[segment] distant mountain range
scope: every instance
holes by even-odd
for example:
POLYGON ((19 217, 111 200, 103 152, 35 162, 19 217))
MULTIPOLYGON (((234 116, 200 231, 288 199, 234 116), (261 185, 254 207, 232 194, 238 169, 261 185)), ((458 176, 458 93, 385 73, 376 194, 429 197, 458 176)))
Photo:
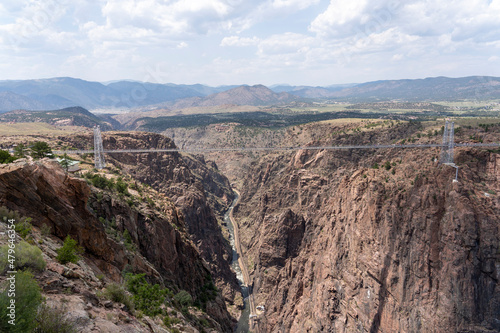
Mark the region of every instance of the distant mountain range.
POLYGON ((113 128, 113 122, 107 121, 99 118, 87 110, 81 107, 70 107, 65 109, 46 111, 36 111, 18 110, 6 112, 0 115, 0 122, 24 123, 27 122, 41 122, 53 125, 82 126, 90 128, 99 124, 103 130, 108 130, 113 128))
POLYGON ((273 91, 278 92, 286 92, 299 97, 316 99, 314 98, 327 98, 332 96, 334 92, 340 91, 346 88, 354 87, 358 84, 343 84, 333 85, 325 87, 315 86, 316 87, 308 86, 301 86, 279 85, 275 85, 270 87, 273 91))
POLYGON ((166 107, 174 109, 199 106, 213 106, 225 104, 244 105, 277 105, 299 100, 325 100, 365 102, 394 100, 407 101, 431 101, 477 99, 500 99, 500 78, 492 77, 472 76, 474 77, 454 78, 439 77, 414 80, 385 80, 358 84, 336 85, 323 87, 277 85, 270 88, 261 85, 251 86, 231 86, 211 87, 199 84, 187 85, 145 83, 133 81, 118 81, 107 84, 66 77, 36 80, 0 81, 0 112, 22 109, 33 110, 47 110, 78 106, 91 110, 121 108, 129 109, 144 107, 166 107))
POLYGON ((388 80, 365 83, 361 84, 332 93, 331 98, 364 101, 382 101, 395 99, 409 101, 420 101, 471 100, 469 99, 477 100, 496 99, 500 98, 500 77, 495 77, 473 76, 472 77, 454 78, 441 77, 411 80, 388 80))
POLYGON ((201 85, 179 85, 146 83, 131 81, 119 81, 105 85, 101 83, 66 77, 48 79, 11 81, 0 81, 0 111, 8 111, 17 109, 40 110, 56 109, 74 106, 80 106, 92 110, 103 108, 132 108, 168 102, 191 97, 201 97, 235 87, 233 86, 215 88, 201 85))
POLYGON ((212 106, 233 104, 236 105, 247 105, 260 106, 289 103, 298 99, 298 97, 285 92, 277 93, 262 85, 248 86, 244 85, 214 94, 212 94, 202 98, 198 97, 189 98, 178 101, 171 106, 172 109, 179 109, 191 107, 208 107, 212 106))

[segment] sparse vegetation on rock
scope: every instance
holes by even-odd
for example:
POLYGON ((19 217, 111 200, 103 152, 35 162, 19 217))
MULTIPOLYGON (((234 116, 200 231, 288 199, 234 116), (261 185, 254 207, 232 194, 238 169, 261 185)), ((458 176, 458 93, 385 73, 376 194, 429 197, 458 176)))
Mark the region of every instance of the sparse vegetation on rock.
POLYGON ((114 302, 118 302, 123 304, 127 307, 128 311, 133 311, 134 309, 134 304, 123 286, 115 283, 111 283, 106 286, 106 288, 103 295, 107 297, 107 298, 114 302))
POLYGON ((36 246, 28 243, 24 241, 19 242, 21 243, 16 244, 14 254, 10 257, 15 258, 13 261, 15 269, 9 268, 9 245, 4 245, 0 247, 0 271, 5 272, 8 270, 15 270, 30 269, 36 271, 42 271, 46 268, 46 263, 42 255, 42 251, 36 246))
POLYGON ((13 162, 15 159, 15 157, 11 155, 8 151, 2 150, 0 150, 0 164, 5 164, 13 162))
POLYGON ((67 311, 62 305, 55 307, 49 307, 47 304, 43 303, 39 307, 35 319, 36 325, 32 333, 74 333, 78 332, 78 327, 77 322, 73 319, 69 318, 67 311))
POLYGON ((65 239, 62 247, 56 250, 58 254, 56 258, 60 263, 65 264, 69 262, 76 263, 80 259, 80 255, 83 250, 80 246, 79 248, 77 241, 73 239, 68 235, 65 239))
POLYGON ((37 314, 37 310, 42 301, 41 290, 32 274, 26 271, 18 271, 15 275, 15 283, 14 292, 15 296, 9 293, 11 289, 9 279, 5 282, 0 293, 0 332, 25 333, 30 332, 35 328, 36 324, 35 318, 37 314), (9 307, 13 298, 15 301, 15 310, 12 312, 9 307), (14 318, 15 326, 8 322, 14 318), (13 318, 7 315, 15 313, 13 318))

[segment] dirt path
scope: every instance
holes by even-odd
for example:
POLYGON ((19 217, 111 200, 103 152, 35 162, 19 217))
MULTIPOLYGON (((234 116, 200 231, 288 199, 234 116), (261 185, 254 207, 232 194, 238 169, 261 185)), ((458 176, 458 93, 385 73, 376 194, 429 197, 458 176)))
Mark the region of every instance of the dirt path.
MULTIPOLYGON (((241 269, 243 277, 244 283, 248 286, 250 312, 250 316, 257 314, 250 279, 247 266, 245 261, 241 247, 238 224, 236 222, 233 216, 233 210, 231 210, 229 216, 231 222, 233 226, 236 252, 238 253, 238 263, 241 269)), ((258 325, 258 321, 250 319, 250 327, 259 333, 258 325)), ((235 205, 235 208, 239 201, 240 194, 237 190, 233 189, 238 195, 238 199, 235 205)))

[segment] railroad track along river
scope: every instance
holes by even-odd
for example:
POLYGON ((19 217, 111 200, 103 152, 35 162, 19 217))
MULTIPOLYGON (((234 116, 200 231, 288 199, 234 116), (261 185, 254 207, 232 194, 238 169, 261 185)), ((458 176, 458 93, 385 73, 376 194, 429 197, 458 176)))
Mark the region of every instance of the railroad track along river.
MULTIPOLYGON (((241 246, 239 234, 239 228, 237 223, 233 215, 233 209, 231 209, 229 213, 229 217, 232 225, 234 233, 234 242, 236 251, 238 255, 238 263, 240 267, 242 273, 243 279, 244 284, 248 287, 248 302, 250 310, 250 329, 254 332, 258 333, 259 331, 258 321, 252 317, 257 313, 253 295, 253 292, 251 282, 243 252, 241 246)), ((237 190, 233 189, 237 194, 238 198, 233 207, 234 207, 239 203, 240 194, 237 190)))

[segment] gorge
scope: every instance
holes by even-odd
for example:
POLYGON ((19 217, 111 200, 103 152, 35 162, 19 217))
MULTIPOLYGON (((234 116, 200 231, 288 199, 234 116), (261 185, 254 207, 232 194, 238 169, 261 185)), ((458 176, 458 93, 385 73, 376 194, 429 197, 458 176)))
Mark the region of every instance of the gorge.
MULTIPOLYGON (((250 311, 258 317, 254 332, 492 332, 500 330, 500 295, 497 288, 500 262, 498 217, 500 213, 500 156, 497 150, 460 147, 455 151, 455 163, 460 166, 458 183, 452 182, 455 170, 437 162, 439 148, 325 151, 307 150, 261 153, 215 152, 201 156, 176 153, 107 154, 105 170, 94 170, 91 158, 75 155, 82 169, 75 174, 67 173, 56 161, 23 159, 0 166, 0 205, 32 220, 33 229, 28 238, 42 249, 47 265, 45 272, 35 274, 50 304, 66 299, 68 315, 78 322, 82 331, 127 332, 131 330, 153 332, 182 330, 188 332, 247 332, 249 309, 259 305, 264 311, 250 311), (126 285, 126 273, 144 276, 148 283, 171 291, 158 309, 159 315, 149 315, 128 309, 119 301, 109 301, 102 295, 113 283, 126 285), (75 266, 59 264, 54 253, 68 234, 86 250, 75 266), (50 228, 50 235, 42 234, 44 228, 50 228), (179 297, 187 294, 185 304, 179 297)), ((398 143, 405 139, 424 144, 439 139, 439 123, 335 120, 298 126, 268 135, 265 131, 252 136, 251 140, 277 140, 305 145, 398 143)), ((103 142, 107 149, 171 148, 184 143, 178 133, 179 144, 160 134, 137 132, 103 132, 103 142)), ((91 133, 56 136, 50 140, 77 149, 89 149, 91 133)), ((500 128, 492 126, 483 138, 490 142, 500 142, 500 128)), ((456 139, 466 143, 476 130, 463 126, 456 139)), ((211 137, 200 135, 198 144, 209 141, 211 137)), ((238 132, 236 124, 224 130, 238 132)))

